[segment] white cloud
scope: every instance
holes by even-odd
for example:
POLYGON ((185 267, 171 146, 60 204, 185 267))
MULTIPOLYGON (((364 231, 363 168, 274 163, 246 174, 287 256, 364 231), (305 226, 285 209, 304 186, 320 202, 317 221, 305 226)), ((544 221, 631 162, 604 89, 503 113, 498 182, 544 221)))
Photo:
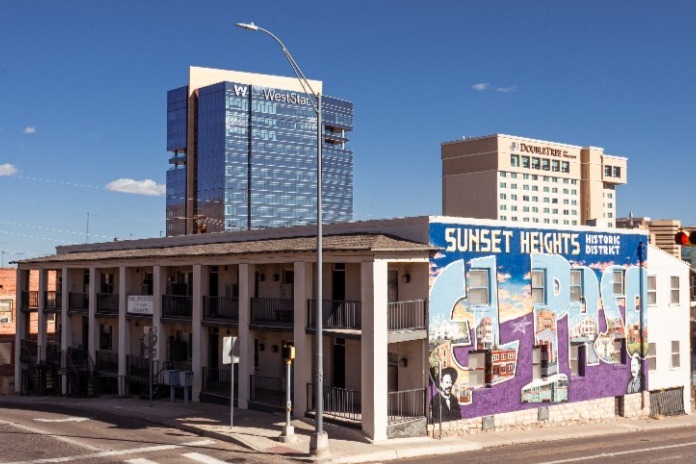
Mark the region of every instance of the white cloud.
POLYGON ((33 126, 28 126, 24 128, 23 133, 29 135, 35 134, 36 132, 36 128, 33 126))
POLYGON ((166 186, 162 184, 158 184, 154 181, 149 179, 138 181, 127 178, 122 178, 111 182, 106 185, 107 190, 151 196, 161 196, 165 194, 166 186))
POLYGON ((515 85, 507 87, 500 87, 496 88, 496 91, 500 93, 516 93, 517 91, 517 86, 515 85))
POLYGON ((490 88, 490 84, 488 83, 477 83, 472 86, 472 88, 475 90, 480 91, 484 91, 489 89, 490 88))
POLYGON ((13 165, 8 163, 6 164, 0 164, 0 177, 5 176, 11 176, 15 175, 18 171, 16 167, 13 165))

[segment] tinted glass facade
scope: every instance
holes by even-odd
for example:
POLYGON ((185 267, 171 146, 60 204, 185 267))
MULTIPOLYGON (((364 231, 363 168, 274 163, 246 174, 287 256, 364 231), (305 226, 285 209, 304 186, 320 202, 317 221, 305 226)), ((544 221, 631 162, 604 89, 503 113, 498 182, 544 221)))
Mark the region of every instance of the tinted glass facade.
MULTIPOLYGON (((196 180, 195 207, 198 214, 206 217, 208 231, 239 230, 290 226, 316 223, 316 155, 316 114, 307 95, 291 91, 230 82, 221 82, 198 90, 195 129, 195 157, 187 157, 195 160, 196 180)), ((322 96, 322 114, 324 130, 322 199, 324 223, 352 220, 353 184, 353 161, 347 133, 352 130, 353 110, 351 102, 322 96)), ((179 108, 173 93, 169 92, 168 147, 177 157, 176 151, 181 144, 180 134, 186 135, 186 130, 181 130, 179 108)), ((168 194, 171 180, 172 194, 179 195, 180 178, 168 175, 168 194)), ((168 221, 168 235, 182 234, 175 221, 168 221)), ((168 218, 175 215, 168 200, 168 218)), ((173 170, 179 167, 176 162, 171 162, 173 170)))

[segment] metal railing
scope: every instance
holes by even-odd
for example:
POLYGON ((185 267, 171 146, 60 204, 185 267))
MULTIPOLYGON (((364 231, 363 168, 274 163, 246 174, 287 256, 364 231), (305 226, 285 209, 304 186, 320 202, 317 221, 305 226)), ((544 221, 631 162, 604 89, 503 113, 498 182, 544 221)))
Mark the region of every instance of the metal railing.
POLYGON ((21 309, 37 309, 39 305, 39 291, 22 291, 21 294, 22 301, 21 302, 21 309))
POLYGON ((31 340, 21 340, 20 345, 20 362, 24 364, 36 364, 39 359, 39 349, 37 341, 31 340))
POLYGON ((256 375, 250 375, 250 400, 251 402, 275 408, 284 409, 286 406, 285 381, 281 378, 271 377, 256 375))
MULTIPOLYGON (((325 415, 355 421, 361 421, 361 392, 359 391, 337 388, 325 385, 323 388, 323 411, 325 415)), ((307 387, 307 396, 310 400, 309 405, 309 411, 315 411, 316 407, 316 398, 314 392, 314 384, 308 382, 307 387)))
POLYGON ((62 307, 62 293, 55 291, 45 291, 45 302, 44 311, 60 311, 62 307))
POLYGON ((97 293, 97 301, 96 312, 100 314, 118 314, 119 310, 119 298, 118 294, 104 293, 97 293))
POLYGON ((680 415, 685 414, 683 391, 683 387, 680 387, 663 390, 650 392, 650 417, 680 415))
POLYGON ((96 352, 96 369, 99 374, 104 373, 114 375, 118 375, 118 353, 110 351, 100 350, 96 352))
POLYGON ((68 311, 87 312, 89 308, 89 294, 84 293, 69 292, 69 306, 68 311))
MULTIPOLYGON (((323 327, 327 329, 348 329, 361 330, 361 302, 357 301, 329 300, 323 300, 322 308, 323 318, 323 327)), ((317 311, 316 306, 316 300, 308 300, 307 328, 316 328, 316 315, 317 311)))
POLYGON ((425 300, 410 300, 408 301, 400 301, 388 303, 388 330, 426 329, 427 305, 425 300))
MULTIPOLYGON (((230 383, 231 371, 228 369, 220 369, 205 367, 202 368, 203 375, 202 380, 202 392, 217 395, 221 397, 229 398, 231 388, 230 383)), ((235 391, 234 389, 235 397, 238 398, 238 376, 235 374, 235 391)))
POLYGON ((239 321, 239 303, 238 298, 222 297, 203 297, 203 321, 214 321, 237 322, 239 321))
POLYGON ((294 308, 292 299, 272 298, 251 298, 251 323, 258 324, 270 324, 277 325, 292 326, 294 322, 294 308))
MULTIPOLYGON (((129 381, 144 383, 148 383, 150 375, 150 360, 144 357, 132 355, 126 355, 126 365, 127 377, 129 381)), ((155 373, 159 371, 159 361, 153 361, 153 372, 155 373)))
POLYGON ((54 365, 61 366, 61 352, 60 345, 56 343, 47 343, 46 348, 46 362, 54 365))
POLYGON ((426 389, 412 389, 414 390, 397 391, 388 393, 388 407, 387 411, 389 423, 394 423, 415 418, 425 417, 426 403, 426 389))
POLYGON ((192 318, 192 296, 168 295, 162 295, 162 313, 163 317, 188 318, 192 318))

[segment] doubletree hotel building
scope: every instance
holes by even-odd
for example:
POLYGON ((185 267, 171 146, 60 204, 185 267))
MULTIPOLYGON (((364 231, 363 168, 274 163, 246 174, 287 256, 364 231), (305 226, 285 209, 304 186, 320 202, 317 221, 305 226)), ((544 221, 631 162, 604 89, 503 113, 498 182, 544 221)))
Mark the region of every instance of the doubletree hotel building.
POLYGON ((605 154, 602 148, 590 146, 578 146, 499 134, 488 136, 469 138, 443 143, 441 147, 443 203, 443 214, 451 216, 496 219, 507 221, 535 223, 539 224, 616 226, 616 186, 627 183, 627 158, 605 154))
MULTIPOLYGON (((167 187, 166 215, 167 237, 194 233, 204 226, 209 231, 244 230, 312 224, 316 224, 317 186, 317 117, 310 100, 295 77, 283 77, 196 67, 189 67, 189 85, 167 92, 167 149, 170 153, 167 187)), ((353 155, 348 143, 353 124, 353 106, 351 102, 322 95, 322 120, 324 133, 322 195, 324 223, 352 221, 353 201, 353 155)), ((309 81, 315 92, 322 93, 322 81, 309 81)))

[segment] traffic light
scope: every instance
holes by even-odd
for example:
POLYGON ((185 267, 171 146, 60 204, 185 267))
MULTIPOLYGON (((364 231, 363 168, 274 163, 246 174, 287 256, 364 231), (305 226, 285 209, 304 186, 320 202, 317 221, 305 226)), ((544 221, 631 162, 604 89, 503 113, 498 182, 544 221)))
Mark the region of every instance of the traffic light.
POLYGON ((680 230, 674 235, 674 240, 677 245, 691 247, 696 247, 696 230, 691 231, 687 230, 680 230))

